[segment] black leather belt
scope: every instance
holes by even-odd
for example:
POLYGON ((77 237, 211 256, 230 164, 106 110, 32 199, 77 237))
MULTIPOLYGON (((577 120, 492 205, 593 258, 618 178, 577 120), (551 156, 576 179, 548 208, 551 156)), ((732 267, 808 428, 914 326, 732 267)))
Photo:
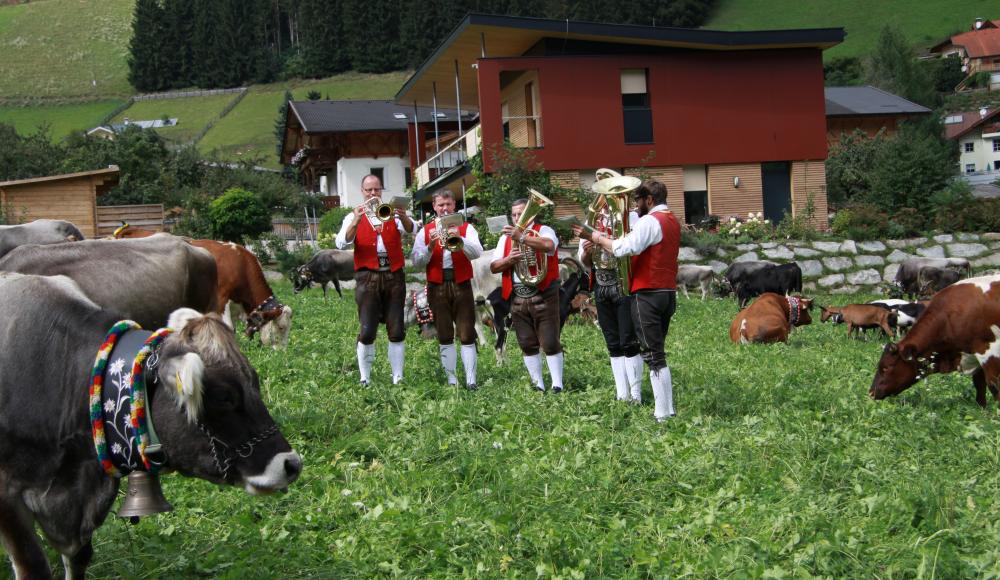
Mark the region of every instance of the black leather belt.
POLYGON ((617 270, 601 269, 595 269, 595 280, 598 286, 615 286, 619 284, 619 278, 617 270))
POLYGON ((537 295, 539 291, 537 287, 521 284, 514 284, 513 291, 516 297, 527 298, 537 295))
POLYGON ((454 281, 455 277, 453 269, 444 269, 442 275, 442 282, 450 282, 454 281))

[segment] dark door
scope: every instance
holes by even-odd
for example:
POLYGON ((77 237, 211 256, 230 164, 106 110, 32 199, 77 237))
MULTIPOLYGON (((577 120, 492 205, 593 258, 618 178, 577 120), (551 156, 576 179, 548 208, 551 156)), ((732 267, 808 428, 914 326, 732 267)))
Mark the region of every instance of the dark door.
POLYGON ((686 224, 698 224, 708 216, 708 210, 707 191, 685 191, 684 194, 685 203, 684 207, 685 217, 686 224))
POLYGON ((779 222, 787 214, 791 214, 791 189, 790 170, 791 164, 787 162, 770 162, 761 164, 764 217, 774 223, 779 222))

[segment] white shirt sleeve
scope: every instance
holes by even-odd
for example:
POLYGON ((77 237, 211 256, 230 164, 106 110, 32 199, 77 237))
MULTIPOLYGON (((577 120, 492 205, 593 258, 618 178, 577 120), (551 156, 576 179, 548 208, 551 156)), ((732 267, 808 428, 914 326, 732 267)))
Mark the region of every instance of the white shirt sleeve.
POLYGON ((417 231, 423 226, 417 220, 411 218, 411 222, 413 227, 412 231, 407 231, 404 227, 402 220, 398 217, 394 217, 398 231, 408 234, 412 235, 416 235, 417 231))
POLYGON ((554 229, 546 225, 542 225, 538 233, 540 236, 544 237, 553 241, 554 247, 552 252, 547 253, 548 256, 553 256, 558 252, 559 242, 558 237, 554 229))
POLYGON ((416 267, 422 267, 428 264, 430 259, 431 253, 429 246, 425 242, 425 237, 422 231, 417 236, 416 234, 411 256, 412 263, 416 267))
POLYGON ((336 245, 338 249, 345 250, 349 249, 353 244, 354 240, 353 236, 349 241, 346 237, 346 233, 354 218, 354 213, 349 213, 345 218, 342 224, 342 226, 335 240, 336 245))
MULTIPOLYGON (((629 233, 624 237, 613 241, 612 248, 614 256, 619 257, 637 255, 641 253, 649 247, 658 243, 662 240, 662 229, 658 221, 654 216, 647 214, 639 219, 629 233)), ((657 211, 659 206, 652 210, 657 211)))
POLYGON ((465 236, 463 236, 464 245, 462 250, 464 254, 468 259, 473 260, 479 257, 483 253, 483 249, 476 228, 470 224, 467 228, 465 236))

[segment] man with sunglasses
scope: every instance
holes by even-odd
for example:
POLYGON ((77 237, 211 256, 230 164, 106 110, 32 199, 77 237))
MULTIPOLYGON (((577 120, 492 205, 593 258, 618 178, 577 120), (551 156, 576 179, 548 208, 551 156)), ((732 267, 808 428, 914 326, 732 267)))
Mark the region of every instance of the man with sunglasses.
POLYGON ((336 239, 337 248, 344 250, 354 245, 355 286, 355 299, 358 309, 360 328, 357 340, 357 354, 361 386, 368 386, 371 380, 371 370, 375 355, 375 340, 380 320, 385 322, 389 341, 388 352, 393 384, 398 384, 403 378, 405 350, 405 333, 403 319, 405 295, 404 259, 402 245, 402 232, 413 235, 417 226, 407 215, 404 209, 396 208, 394 217, 373 225, 366 213, 366 203, 373 198, 381 199, 382 187, 380 177, 368 174, 361 182, 364 202, 346 216, 336 239))
POLYGON ((625 237, 614 239, 600 232, 589 233, 578 227, 573 228, 578 235, 618 257, 631 256, 632 279, 630 289, 632 296, 631 313, 639 339, 642 358, 649 367, 654 396, 654 417, 659 423, 674 415, 671 372, 666 363, 664 345, 671 318, 676 309, 676 279, 680 241, 680 225, 666 204, 667 187, 658 181, 646 181, 635 191, 634 198, 639 219, 625 237))

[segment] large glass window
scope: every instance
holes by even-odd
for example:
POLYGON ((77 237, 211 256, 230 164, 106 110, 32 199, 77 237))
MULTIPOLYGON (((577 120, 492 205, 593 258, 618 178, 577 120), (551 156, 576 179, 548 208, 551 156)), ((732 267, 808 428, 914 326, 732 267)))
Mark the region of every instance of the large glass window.
POLYGON ((648 89, 648 69, 622 69, 621 74, 621 84, 624 130, 624 143, 629 144, 653 143, 652 118, 650 100, 648 89))

